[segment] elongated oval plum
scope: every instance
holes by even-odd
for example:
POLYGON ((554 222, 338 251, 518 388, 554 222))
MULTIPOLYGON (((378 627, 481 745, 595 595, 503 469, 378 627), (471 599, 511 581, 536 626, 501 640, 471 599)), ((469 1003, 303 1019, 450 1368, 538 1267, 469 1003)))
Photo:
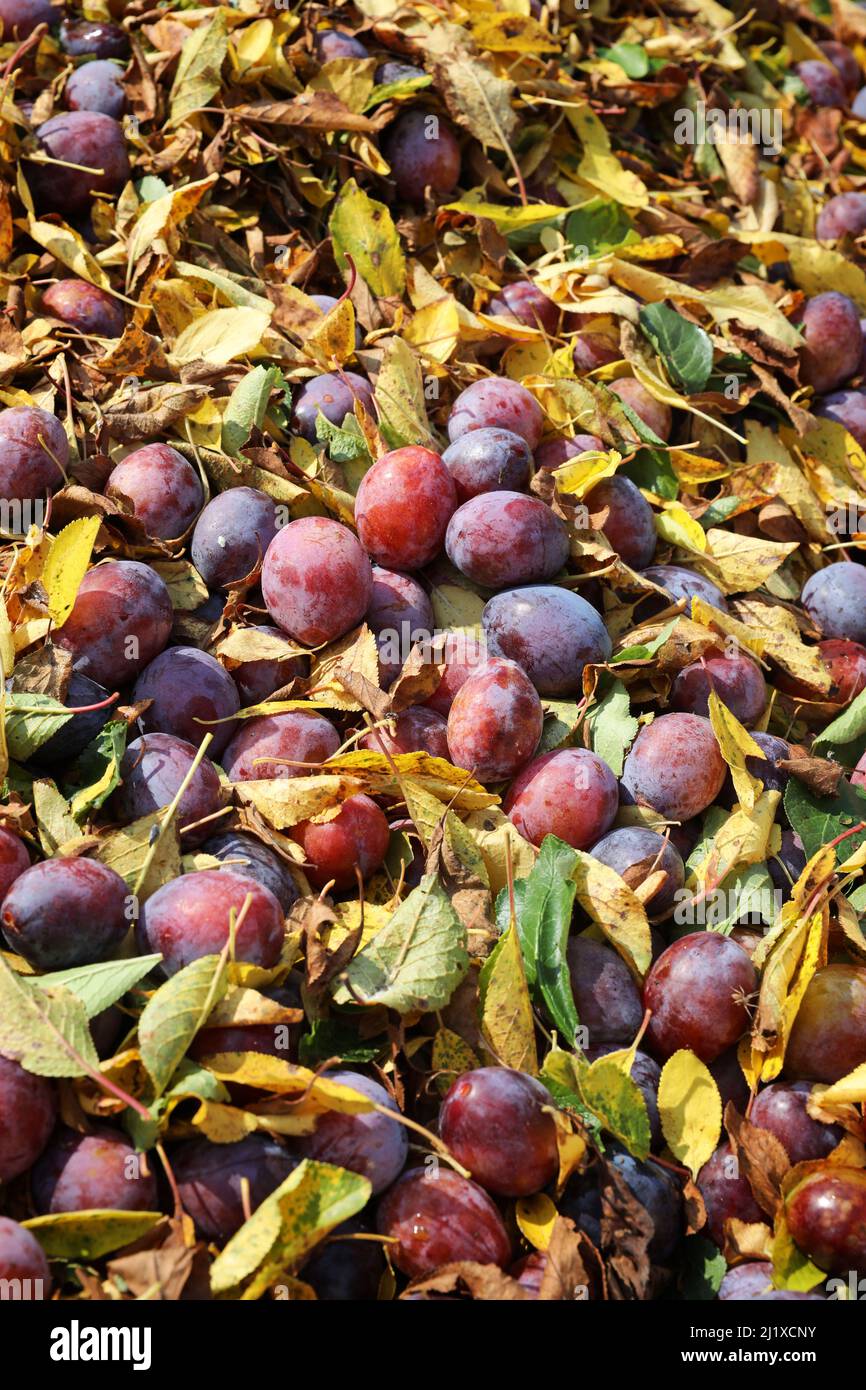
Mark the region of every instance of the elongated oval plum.
POLYGON ((136 1151, 124 1134, 106 1125, 100 1125, 93 1133, 81 1134, 65 1128, 58 1129, 32 1171, 31 1186, 36 1207, 40 1213, 53 1215, 98 1209, 125 1211, 159 1211, 156 1181, 147 1155, 136 1151))
POLYGON ((578 594, 555 586, 529 586, 496 594, 485 606, 482 617, 491 655, 511 659, 522 667, 541 695, 561 696, 581 691, 583 668, 590 663, 603 663, 610 657, 612 648, 610 637, 598 612, 578 594))
POLYGON ((104 21, 67 19, 60 24, 60 42, 64 51, 73 56, 91 55, 99 59, 114 58, 125 58, 129 52, 129 39, 127 33, 120 25, 104 21))
POLYGON ((547 335, 555 335, 559 321, 559 307, 530 280, 520 280, 505 285, 490 299, 486 311, 491 316, 512 318, 525 325, 540 328, 547 335))
POLYGON ((126 318, 122 304, 105 291, 83 280, 71 278, 58 281, 44 292, 42 298, 43 309, 81 333, 110 338, 120 337, 124 330, 126 318))
MULTIPOLYGON (((190 771, 198 750, 192 743, 168 734, 155 732, 143 736, 129 743, 121 763, 122 784, 113 797, 113 811, 123 823, 128 823, 167 807, 173 800, 190 771)), ((182 794, 177 811, 177 825, 183 833, 183 846, 190 847, 205 839, 213 826, 208 824, 194 830, 186 828, 215 815, 222 807, 223 795, 219 777, 213 764, 207 757, 203 757, 182 794)))
POLYGON ((794 72, 803 83, 813 104, 818 107, 843 108, 848 105, 845 85, 837 69, 831 63, 808 59, 795 64, 794 72))
POLYGON ((623 377, 611 383, 611 389, 656 436, 664 442, 669 442, 672 427, 672 415, 670 406, 656 399, 635 377, 623 377))
POLYGON ((30 867, 30 856, 24 843, 19 837, 4 827, 0 827, 0 903, 16 880, 30 867))
POLYGON ((229 743, 222 756, 221 763, 231 782, 250 780, 297 777, 312 769, 303 764, 317 765, 335 754, 340 744, 339 736, 333 725, 320 714, 298 710, 276 715, 256 717, 245 721, 229 743))
POLYGON ((124 939, 129 925, 126 915, 128 889, 123 879, 112 869, 96 860, 78 857, 45 860, 28 868, 15 881, 5 896, 0 914, 4 935, 9 946, 37 969, 43 971, 60 970, 102 961, 112 956, 124 939))
POLYGON ((326 517, 305 517, 294 521, 280 530, 270 544, 264 558, 261 580, 262 593, 269 613, 278 626, 298 641, 314 647, 334 641, 361 621, 369 605, 372 593, 372 568, 369 558, 355 534, 340 523, 326 517))
POLYGON ((604 448, 603 441, 597 436, 586 434, 579 434, 569 438, 557 438, 545 442, 536 449, 534 456, 537 469, 552 470, 585 452, 600 450, 604 448))
POLYGON ((750 1224, 765 1221, 765 1215, 756 1201, 749 1183, 727 1142, 720 1145, 698 1173, 697 1185, 705 1204, 707 1215, 707 1234, 720 1247, 724 1245, 726 1221, 733 1219, 750 1224))
POLYGON ((374 565, 370 603, 365 619, 377 639, 381 678, 385 688, 396 679, 415 642, 429 642, 436 624, 433 609, 427 593, 413 576, 374 565))
POLYGON ((623 959, 611 947, 584 935, 571 936, 567 949, 568 969, 581 1026, 587 1030, 589 1045, 595 1047, 604 1044, 627 1044, 633 1041, 641 1025, 643 1013, 640 991, 623 959))
POLYGON ((70 651, 76 670, 110 690, 129 684, 166 646, 172 629, 173 611, 168 591, 163 581, 151 567, 135 561, 112 561, 92 567, 81 581, 72 611, 65 624, 54 636, 54 644, 70 651))
POLYGON ((455 189, 460 174, 461 158, 460 147, 452 126, 436 115, 415 107, 402 112, 383 138, 383 148, 399 198, 419 206, 423 206, 426 188, 430 188, 435 197, 445 198, 455 189))
POLYGON ((236 960, 268 968, 277 963, 284 938, 283 913, 279 901, 261 882, 236 870, 210 869, 192 872, 170 881, 153 893, 142 906, 137 925, 137 937, 142 955, 154 952, 163 955, 162 968, 169 976, 203 956, 220 954, 229 938, 232 914, 236 924, 235 955, 236 960), (248 896, 252 901, 243 913, 248 896))
MULTIPOLYGON (((55 416, 37 407, 21 406, 0 411, 0 497, 9 502, 43 500, 63 485, 69 461, 69 446, 63 426, 55 416)), ((37 515, 22 517, 22 525, 9 528, 26 532, 30 524, 39 520, 37 515)))
POLYGON ((785 1056, 785 1075, 794 1079, 811 1080, 833 1083, 866 1062, 866 967, 832 962, 816 972, 807 987, 793 1025, 785 1056))
MULTIPOLYGON (((319 1116, 313 1134, 301 1136, 296 1145, 296 1151, 304 1157, 359 1173, 370 1181, 374 1196, 390 1187, 405 1166, 409 1149, 407 1128, 378 1111, 343 1112, 330 1110, 319 1116)), ((337 1070, 326 1073, 328 1080, 352 1090, 390 1111, 399 1113, 397 1105, 382 1085, 366 1075, 350 1070, 337 1070)))
POLYGON ((447 735, 453 763, 471 772, 483 783, 500 781, 509 778, 532 756, 541 735, 543 720, 542 708, 537 692, 523 671, 513 662, 501 659, 492 659, 465 682, 455 696, 448 716, 447 735))
POLYGON ((487 637, 473 630, 458 630, 446 633, 441 655, 445 669, 437 687, 423 704, 447 717, 456 694, 469 677, 488 661, 487 637))
POLYGON ((378 459, 363 477, 355 499, 355 519, 360 540, 369 555, 379 564, 398 570, 415 570, 421 568, 436 556, 442 547, 449 522, 458 505, 457 489, 451 474, 439 455, 422 446, 408 446, 387 453, 378 459))
POLYGON ((293 827, 291 834, 304 851, 306 874, 316 887, 323 887, 331 881, 339 891, 357 887, 356 869, 365 880, 380 867, 387 853, 390 833, 387 821, 382 811, 369 796, 358 794, 344 801, 336 817, 323 823, 304 821, 293 827))
POLYGON ((866 1174, 863 1170, 839 1165, 807 1174, 787 1196, 785 1211, 788 1227, 795 1242, 819 1268, 832 1272, 845 1273, 853 1270, 861 1274, 866 1273, 866 1174))
POLYGON ((610 828, 618 809, 618 794, 616 778, 606 763, 594 753, 582 748, 567 748, 545 753, 528 764, 515 779, 503 804, 504 812, 525 838, 539 847, 546 835, 553 834, 577 849, 586 849, 610 828))
POLYGON ((804 344, 800 354, 802 380, 823 395, 840 387, 857 371, 862 349, 859 311, 851 299, 835 291, 829 291, 808 299, 802 321, 804 344))
POLYGON ((704 576, 684 566, 668 565, 647 566, 643 571, 643 576, 667 590, 673 600, 686 600, 686 613, 690 614, 692 597, 697 597, 721 611, 727 611, 727 601, 719 588, 704 576))
POLYGON ((544 502, 537 498, 505 490, 478 495, 459 507, 448 524, 445 546, 448 557, 465 576, 483 587, 497 589, 523 584, 541 583, 552 578, 565 565, 569 552, 568 534, 564 524, 544 502))
POLYGON ((640 731, 625 761, 621 783, 621 800, 652 808, 667 820, 688 821, 714 802, 724 784, 726 767, 708 719, 688 713, 674 713, 657 717, 640 731))
POLYGON ((497 1195, 518 1197, 538 1192, 552 1180, 558 1169, 556 1126, 550 1111, 551 1095, 539 1081, 523 1072, 500 1066, 478 1068, 457 1078, 443 1100, 439 1120, 439 1134, 455 1159, 471 1172, 474 1180, 487 1190, 497 1195))
POLYGON ((757 989, 757 973, 749 956, 740 946, 721 934, 708 930, 681 937, 665 950, 651 967, 644 986, 644 1006, 653 1013, 646 1033, 646 1046, 657 1056, 665 1060, 679 1049, 688 1048, 706 1063, 711 1062, 736 1042, 750 1025, 746 1001, 757 989))

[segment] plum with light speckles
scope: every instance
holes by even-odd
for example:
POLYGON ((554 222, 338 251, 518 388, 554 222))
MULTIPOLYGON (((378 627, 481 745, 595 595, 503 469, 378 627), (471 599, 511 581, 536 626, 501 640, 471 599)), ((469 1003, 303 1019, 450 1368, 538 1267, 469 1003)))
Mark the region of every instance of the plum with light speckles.
POLYGON ((221 763, 231 782, 250 780, 296 777, 306 774, 303 764, 317 765, 335 754, 341 742, 335 727, 323 716, 312 711, 296 710, 276 715, 264 715, 246 721, 227 746, 221 763))
POLYGON ((463 434, 446 449, 442 458, 454 478, 460 504, 482 493, 501 490, 521 491, 528 482, 532 458, 528 445, 522 437, 508 430, 492 427, 488 427, 463 434))
POLYGON ((451 474, 439 455, 419 445, 400 448, 385 454, 376 461, 363 478, 355 499, 355 518, 361 543, 378 564, 398 570, 416 570, 430 562, 441 550, 449 522, 458 505, 457 489, 451 474))
POLYGON ((612 648, 610 637, 597 611, 576 593, 553 586, 530 586, 497 594, 486 604, 482 617, 491 655, 504 657, 519 663, 542 696, 562 696, 581 691, 583 668, 589 663, 603 663, 610 657, 612 648))
POLYGON ((372 597, 372 565, 360 541, 349 528, 330 518, 316 516, 297 519, 281 529, 269 546, 263 564, 261 580, 262 593, 270 615, 277 625, 298 641, 315 647, 335 641, 362 620, 372 597))
POLYGON ((490 589, 500 589, 520 584, 541 583, 552 578, 566 563, 569 553, 568 531, 560 518, 540 499, 515 492, 499 491, 481 494, 460 506, 451 519, 446 536, 446 551, 453 564, 473 582, 490 589))
POLYGON ((481 783, 502 781, 511 777, 525 764, 535 751, 542 732, 543 714, 539 696, 527 676, 515 662, 501 659, 491 659, 464 683, 454 698, 448 718, 447 735, 453 763, 472 772, 481 783))
POLYGON ((516 777, 502 808, 525 839, 539 847, 546 835, 553 834, 577 849, 586 849, 610 828, 618 807, 617 783, 613 772, 600 757, 585 748, 571 748, 551 751, 535 759, 516 777))
POLYGON ((657 717, 640 731, 625 761, 621 783, 621 798, 627 804, 635 803, 652 808, 668 820, 686 821, 697 815, 715 800, 724 785, 726 767, 709 720, 700 716, 686 713, 673 713, 657 717))
POLYGON ((98 1209, 121 1211, 159 1211, 156 1182, 147 1154, 138 1153, 123 1134, 102 1124, 90 1134, 80 1134, 68 1129, 60 1129, 32 1170, 31 1184, 35 1205, 40 1214, 53 1215, 98 1209))
POLYGON ((140 954, 158 953, 163 956, 161 968, 169 977, 201 957, 220 954, 229 940, 232 915, 235 922, 235 960, 269 969, 277 964, 284 938, 284 916, 279 901, 261 882, 237 869, 222 868, 194 871, 165 883, 143 903, 135 930, 140 954))
POLYGON ((470 431, 494 426, 517 434, 525 440, 531 450, 535 450, 540 441, 544 424, 544 415, 536 398, 523 386, 509 378, 489 377, 474 382, 455 399, 448 421, 448 435, 452 443, 470 431))

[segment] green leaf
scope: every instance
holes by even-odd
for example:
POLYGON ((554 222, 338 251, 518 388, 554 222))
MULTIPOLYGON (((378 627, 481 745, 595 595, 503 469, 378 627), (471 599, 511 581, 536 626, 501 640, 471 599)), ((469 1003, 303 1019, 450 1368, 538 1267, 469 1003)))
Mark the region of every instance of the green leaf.
POLYGON ((101 1257, 138 1240, 165 1218, 162 1213, 105 1209, 89 1209, 41 1216, 20 1223, 37 1239, 48 1258, 67 1261, 90 1261, 101 1257))
POLYGON ((216 1003, 225 993, 228 981, 227 964, 222 956, 209 955, 193 961, 170 978, 149 1000, 139 1020, 139 1043, 142 1060, 151 1078, 157 1097, 166 1089, 189 1046, 216 1003))
POLYGON ((547 835, 544 840, 533 870, 522 882, 518 926, 524 958, 528 962, 527 975, 557 1028, 573 1045, 579 1020, 575 1006, 566 956, 566 949, 577 887, 570 877, 578 861, 576 851, 553 835, 547 835))
POLYGON ((72 816, 68 802, 51 779, 41 778, 34 781, 32 791, 33 807, 41 846, 46 855, 52 857, 62 845, 80 837, 79 826, 72 816))
POLYGON ((230 398, 223 417, 221 436, 221 446, 224 452, 231 456, 238 456, 249 440, 254 428, 262 429, 271 394, 282 378, 278 367, 258 365, 245 375, 234 389, 230 398))
POLYGON ((73 816, 78 820, 85 818, 90 811, 100 808, 121 782, 120 767, 126 746, 127 724, 121 720, 112 720, 107 723, 94 740, 89 743, 68 771, 63 788, 69 796, 73 816))
POLYGON ((626 687, 618 680, 613 680, 602 696, 592 705, 587 714, 587 723, 591 736, 591 745, 594 752, 605 761, 617 777, 621 776, 626 752, 637 735, 639 724, 630 711, 630 699, 626 687))
POLYGON ((349 964, 346 973, 352 989, 343 987, 334 995, 337 1003, 359 1002, 383 1005, 402 1013, 434 1010, 444 1006, 467 971, 469 964, 465 929, 437 877, 428 873, 401 904, 388 923, 349 964))
POLYGON ((364 107, 365 113, 389 100, 401 98, 412 95, 416 92, 430 86, 433 80, 431 75, 425 74, 414 77, 408 77, 374 87, 364 107))
POLYGON ((596 197, 579 207, 569 215, 566 221, 566 236, 575 248, 586 248, 586 252, 590 257, 603 255, 617 248, 637 242, 640 238, 628 214, 620 204, 613 200, 596 197))
POLYGON ((25 977, 17 976, 0 957, 0 1054, 19 1062, 24 1069, 37 1075, 53 1077, 75 1077, 87 1075, 89 1069, 98 1070, 99 1062, 90 1033, 84 1004, 72 993, 62 987, 40 988, 25 977))
MULTIPOLYGON (((798 780, 791 778, 784 794, 784 808, 793 830, 800 836, 807 858, 811 858, 822 846, 866 820, 866 793, 842 780, 835 796, 819 798, 815 796, 798 780)), ((866 829, 848 836, 844 843, 844 854, 851 855, 866 839, 866 829)))
POLYGON ((317 438, 326 444, 329 456, 336 463, 353 462, 357 460, 365 460, 369 466, 372 462, 372 458, 356 417, 350 414, 345 417, 342 426, 337 426, 328 420, 319 409, 315 423, 317 438))
POLYGON ((634 43, 622 42, 608 48, 602 48, 597 51, 599 57, 616 63, 624 70, 628 77, 639 80, 647 75, 650 71, 650 59, 644 48, 640 45, 634 43))
POLYGON ((377 1039, 361 1040, 356 1029, 348 1021, 338 1018, 316 1020, 312 1024, 310 1030, 299 1039, 298 1060, 301 1065, 313 1068, 320 1062, 338 1056, 343 1062, 368 1063, 381 1054, 387 1047, 387 1037, 381 1033, 377 1039))
POLYGON ((642 1160, 648 1157, 651 1144, 650 1122, 644 1097, 636 1082, 622 1067, 607 1057, 603 1057, 590 1064, 578 1068, 580 1097, 596 1117, 604 1130, 623 1143, 636 1158, 642 1160))
POLYGON ((610 660, 610 664, 617 664, 630 661, 645 660, 654 655, 670 637, 679 620, 675 618, 663 628, 661 632, 649 643, 639 644, 625 649, 614 655, 610 660))
POLYGON ((683 1299, 691 1301, 708 1301, 715 1298, 727 1271, 727 1263, 722 1253, 713 1242, 700 1236, 689 1236, 682 1242, 680 1264, 680 1284, 683 1299))
POLYGON ((816 737, 812 750, 816 756, 831 757, 848 766, 856 765, 862 752, 866 750, 866 690, 864 690, 816 737))
POLYGON ((358 273, 376 297, 402 296, 406 282, 406 268, 399 236, 387 206, 370 198, 352 178, 344 184, 334 207, 329 226, 336 260, 341 272, 348 272, 348 256, 352 260, 358 273))
POLYGON ((411 444, 435 445, 428 422, 424 391, 424 380, 419 359, 408 344, 398 337, 388 339, 375 387, 375 398, 380 414, 380 429, 391 449, 411 444))
POLYGON ((575 1055, 556 1047, 547 1054, 538 1077, 550 1092, 559 1108, 577 1115, 599 1149, 605 1151, 601 1135, 601 1126, 597 1117, 585 1104, 580 1094, 578 1075, 580 1061, 575 1055))
POLYGON ((641 308, 639 315, 640 326, 644 334, 662 359, 673 382, 687 393, 701 392, 705 387, 713 367, 713 348, 710 338, 703 328, 689 321, 664 303, 652 303, 641 308))
POLYGON ((619 470, 639 487, 668 500, 676 500, 679 495, 679 483, 670 463, 669 453, 642 447, 630 461, 619 470))
POLYGON ((116 1002, 160 963, 162 958, 159 953, 71 968, 32 978, 32 983, 40 989, 62 988, 71 992, 83 1005, 88 1018, 93 1018, 116 1002))
POLYGON ((22 692, 14 692, 6 695, 5 731, 9 756, 24 763, 73 717, 65 706, 51 697, 42 694, 22 692))
POLYGON ((221 87, 221 69, 228 51, 228 32, 225 9, 219 7, 210 22, 194 28, 183 44, 174 81, 170 95, 170 126, 180 124, 190 115, 208 105, 221 87))
POLYGON ((264 1201, 228 1243, 210 1267, 211 1290, 218 1296, 243 1288, 240 1299, 248 1301, 259 1297, 338 1225, 362 1209, 370 1198, 372 1188, 368 1179, 339 1167, 304 1159, 282 1184, 264 1201))

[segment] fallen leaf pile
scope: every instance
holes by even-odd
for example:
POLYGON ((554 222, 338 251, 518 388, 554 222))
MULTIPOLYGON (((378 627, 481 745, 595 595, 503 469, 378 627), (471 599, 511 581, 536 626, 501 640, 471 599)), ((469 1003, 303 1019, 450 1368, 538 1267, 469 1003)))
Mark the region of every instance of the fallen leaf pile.
POLYGON ((0 0, 0 562, 0 881, 0 1277, 35 1278, 53 1299, 685 1299, 847 1296, 848 1271, 866 1274, 866 335, 866 9, 851 0, 663 0, 655 6, 606 0, 355 0, 351 3, 0 0), (458 542, 455 527, 477 506, 455 459, 480 424, 525 454, 521 481, 487 480, 478 504, 529 508, 559 558, 524 566, 522 523, 504 518, 458 542), (437 541, 421 554, 436 489, 391 485, 391 532, 374 543, 372 484, 395 457, 455 475, 437 541), (343 550, 292 572, 277 553, 297 522, 343 550), (460 393, 492 377, 505 385, 487 414, 457 427, 460 393), (515 616, 541 589, 556 606, 545 630, 515 616), (664 719, 687 720, 655 765, 648 750, 664 719), (230 511, 237 489, 256 490, 240 535, 230 511), (566 616, 596 633, 578 661, 566 616), (410 621, 395 654, 385 642, 400 612, 410 621), (818 1238, 815 1211, 828 1200, 837 1217, 818 1238))

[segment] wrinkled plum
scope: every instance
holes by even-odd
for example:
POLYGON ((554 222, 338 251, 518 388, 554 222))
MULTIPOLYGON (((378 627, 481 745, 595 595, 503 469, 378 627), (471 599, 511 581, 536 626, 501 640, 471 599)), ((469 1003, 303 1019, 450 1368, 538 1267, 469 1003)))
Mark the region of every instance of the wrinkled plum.
POLYGON ((361 621, 369 605, 372 592, 372 568, 369 559, 357 537, 344 525, 328 517, 299 518, 281 529, 268 547, 262 570, 261 585, 265 603, 274 622, 298 641, 315 647, 334 641, 361 621))
POLYGON ((196 522, 191 541, 191 557, 194 565, 210 588, 225 588, 245 578, 261 563, 270 544, 277 532, 276 511, 273 499, 257 489, 238 486, 219 493, 202 510, 196 522))
POLYGON ((544 415, 538 402, 525 387, 508 378, 488 377, 474 382, 455 399, 448 421, 448 435, 452 443, 470 431, 493 427, 504 429, 523 438, 531 450, 535 450, 540 441, 544 423, 544 415))
POLYGON ((232 782, 252 780, 303 776, 306 770, 303 764, 317 765, 335 754, 340 744, 339 736, 333 725, 320 714, 299 710, 281 714, 248 719, 230 741, 221 759, 221 765, 232 782))
POLYGON ((360 540, 367 552, 377 563, 394 569, 411 570, 422 568, 441 551, 448 524, 458 505, 457 488, 451 474, 439 455, 421 446, 408 446, 387 453, 378 459, 364 476, 355 499, 355 518, 360 540), (406 525, 410 515, 413 524, 406 525))
POLYGON ((390 1249, 391 1258, 402 1272, 413 1278, 429 1274, 440 1265, 460 1260, 468 1260, 505 1267, 511 1258, 511 1243, 499 1211, 483 1189, 441 1164, 437 1170, 412 1170, 399 1179, 385 1195, 379 1205, 377 1223, 380 1234, 394 1239, 390 1249))
POLYGON ((268 968, 277 963, 284 938, 283 913, 279 901, 261 882, 237 869, 210 869, 185 874, 165 884, 149 897, 142 906, 137 925, 137 937, 141 953, 161 953, 164 973, 171 975, 202 956, 220 954, 229 939, 232 913, 236 922, 235 959, 268 968), (248 896, 252 899, 241 921, 241 914, 248 896))
POLYGON ((745 1000, 757 989, 757 973, 747 953, 728 938, 712 931, 702 931, 683 936, 667 948, 651 967, 644 986, 644 1005, 652 1014, 646 1035, 646 1046, 658 1057, 666 1059, 679 1049, 690 1048, 703 1062, 710 1062, 735 1043, 749 1026, 749 1015, 745 1000))
POLYGON ((499 589, 520 584, 542 583, 552 578, 565 565, 569 552, 568 534, 564 524, 544 502, 537 498, 511 491, 498 491, 478 495, 459 507, 448 524, 445 546, 449 558, 463 574, 475 583, 491 589, 499 589))
POLYGON ((523 671, 512 661, 492 659, 464 683, 454 698, 448 717, 447 735, 453 763, 472 772, 480 782, 495 782, 510 778, 532 756, 541 735, 543 720, 541 702, 535 689, 523 671))
POLYGON ((388 130, 382 142, 383 151, 390 166, 399 200, 423 206, 427 187, 431 189, 434 197, 445 198, 456 188, 460 173, 461 159, 460 147, 451 125, 432 113, 414 107, 402 112, 388 130))
POLYGON ((127 887, 123 879, 113 870, 96 860, 79 857, 67 857, 43 861, 27 869, 14 882, 4 898, 0 915, 4 935, 9 946, 40 971, 60 970, 105 960, 113 955, 124 939, 129 925, 126 915, 127 887))
POLYGON ((708 719, 688 713, 673 713, 657 717, 640 731, 625 761, 622 778, 623 800, 652 808, 666 819, 684 821, 696 816, 717 798, 725 779, 726 767, 708 719))
POLYGON ((616 778, 606 763, 594 753, 584 748, 567 748, 546 753, 535 759, 516 777, 504 802, 503 809, 523 837, 539 847, 547 834, 554 834, 576 849, 587 849, 610 828, 618 808, 618 792, 616 778))
POLYGON ((7 1183, 30 1168, 45 1148, 55 1124, 57 1105, 53 1086, 48 1079, 28 1073, 16 1060, 0 1055, 0 1165, 0 1182, 7 1183))
MULTIPOLYGON (((197 748, 190 742, 165 733, 150 733, 135 740, 128 745, 121 764, 122 786, 114 793, 113 804, 114 812, 123 823, 128 823, 167 807, 177 794, 197 754, 197 748)), ((180 799, 177 814, 177 826, 182 830, 214 815, 222 807, 223 797, 219 777, 211 761, 203 757, 180 799)), ((183 835, 185 849, 202 841, 212 827, 206 825, 183 835)))
POLYGON ((77 670, 111 691, 130 682, 166 647, 172 629, 173 613, 171 600, 164 582, 150 566, 134 561, 111 561, 91 568, 81 581, 71 614, 64 625, 54 636, 54 643, 70 652, 77 670))
POLYGON ((33 1168, 31 1184, 35 1206, 41 1214, 58 1214, 98 1209, 125 1211, 159 1211, 156 1181, 148 1156, 137 1152, 123 1133, 101 1124, 93 1133, 81 1134, 65 1128, 59 1129, 33 1168))

